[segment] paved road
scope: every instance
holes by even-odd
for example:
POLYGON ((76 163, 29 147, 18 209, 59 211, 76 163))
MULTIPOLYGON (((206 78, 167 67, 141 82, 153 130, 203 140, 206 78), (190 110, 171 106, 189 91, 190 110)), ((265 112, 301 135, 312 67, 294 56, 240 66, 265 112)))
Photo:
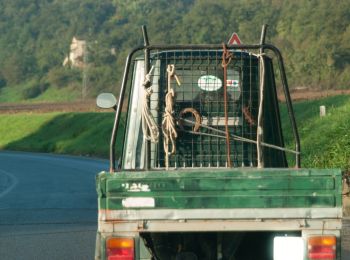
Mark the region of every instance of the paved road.
POLYGON ((93 259, 97 216, 97 208, 95 188, 95 176, 97 172, 108 168, 107 161, 64 156, 24 153, 0 152, 0 259, 14 260, 69 259, 93 259))
POLYGON ((347 217, 343 219, 342 239, 342 260, 350 260, 350 218, 348 217, 347 217))

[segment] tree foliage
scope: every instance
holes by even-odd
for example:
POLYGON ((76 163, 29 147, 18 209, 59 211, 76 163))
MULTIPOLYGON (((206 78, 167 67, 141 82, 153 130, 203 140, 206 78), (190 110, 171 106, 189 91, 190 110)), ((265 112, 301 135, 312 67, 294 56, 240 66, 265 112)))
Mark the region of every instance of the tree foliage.
POLYGON ((83 0, 1 0, 0 5, 0 64, 1 86, 7 88, 35 78, 39 82, 45 82, 51 87, 63 87, 70 84, 69 79, 76 85, 82 79, 81 71, 68 72, 62 69, 62 63, 69 51, 69 46, 73 36, 87 41, 89 51, 90 95, 94 95, 98 92, 104 90, 117 92, 125 58, 128 51, 137 45, 142 44, 141 25, 147 24, 151 43, 225 43, 233 31, 237 32, 245 43, 258 43, 261 26, 265 23, 269 23, 268 41, 276 45, 281 49, 284 56, 291 87, 304 86, 319 88, 348 88, 350 77, 350 2, 346 0, 296 0, 292 1, 274 0, 172 0, 83 0), (72 73, 80 74, 72 77, 72 73))

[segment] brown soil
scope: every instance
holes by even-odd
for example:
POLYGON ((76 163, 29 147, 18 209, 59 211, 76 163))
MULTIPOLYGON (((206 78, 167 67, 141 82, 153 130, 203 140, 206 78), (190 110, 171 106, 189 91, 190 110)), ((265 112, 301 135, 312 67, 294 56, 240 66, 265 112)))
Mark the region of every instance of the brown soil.
POLYGON ((60 112, 85 112, 100 111, 96 106, 95 100, 88 100, 84 101, 66 102, 58 103, 56 102, 54 103, 10 103, 0 104, 0 114, 22 113, 24 112, 29 113, 33 112, 34 113, 60 112))
MULTIPOLYGON (((291 91, 291 97, 293 101, 310 100, 318 99, 331 96, 340 95, 350 95, 350 90, 299 90, 293 91, 291 91)), ((278 97, 280 101, 284 101, 285 100, 284 95, 283 93, 279 93, 278 97)))

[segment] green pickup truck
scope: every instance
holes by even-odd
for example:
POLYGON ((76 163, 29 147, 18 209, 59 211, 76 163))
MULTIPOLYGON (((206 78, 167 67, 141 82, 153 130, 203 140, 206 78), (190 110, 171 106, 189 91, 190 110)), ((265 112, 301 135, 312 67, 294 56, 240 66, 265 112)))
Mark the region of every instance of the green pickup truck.
POLYGON ((101 108, 115 108, 116 112, 110 147, 110 171, 97 174, 97 187, 99 216, 95 258, 114 260, 311 260, 341 259, 342 193, 342 173, 338 169, 300 169, 300 144, 281 54, 277 48, 265 42, 266 25, 262 27, 260 44, 244 45, 213 44, 209 45, 149 45, 147 31, 143 26, 144 45, 133 50, 128 56, 118 103, 112 94, 101 94, 96 101, 101 108), (284 145, 276 88, 277 78, 283 87, 292 131, 295 139, 295 149, 287 149, 284 145), (126 128, 120 129, 121 113, 124 99, 127 103, 126 128), (122 151, 120 159, 115 159, 115 145, 122 151), (288 169, 290 161, 296 164, 288 169), (278 64, 278 70, 273 67, 274 62, 278 64), (275 71, 279 71, 279 77, 275 78, 275 71))

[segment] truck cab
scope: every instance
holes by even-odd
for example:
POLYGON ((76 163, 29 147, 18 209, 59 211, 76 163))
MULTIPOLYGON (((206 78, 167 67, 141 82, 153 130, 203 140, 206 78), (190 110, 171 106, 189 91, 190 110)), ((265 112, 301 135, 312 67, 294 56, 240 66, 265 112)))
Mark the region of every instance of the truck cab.
POLYGON ((104 94, 97 100, 101 107, 115 107, 116 113, 110 148, 110 171, 98 173, 96 180, 99 212, 96 251, 96 259, 153 260, 183 259, 234 260, 273 260, 340 259, 340 237, 342 210, 342 176, 340 170, 300 169, 300 143, 291 102, 281 54, 276 47, 265 43, 266 26, 263 26, 260 44, 246 45, 150 45, 144 28, 144 45, 134 49, 128 56, 118 103, 111 95, 104 94), (280 79, 285 97, 295 142, 294 149, 285 148, 277 96, 274 62, 278 64, 280 79), (127 105, 125 128, 120 125, 124 100, 127 105), (287 153, 295 157, 294 165, 288 167, 287 153), (121 152, 116 162, 115 149, 116 145, 121 152))

